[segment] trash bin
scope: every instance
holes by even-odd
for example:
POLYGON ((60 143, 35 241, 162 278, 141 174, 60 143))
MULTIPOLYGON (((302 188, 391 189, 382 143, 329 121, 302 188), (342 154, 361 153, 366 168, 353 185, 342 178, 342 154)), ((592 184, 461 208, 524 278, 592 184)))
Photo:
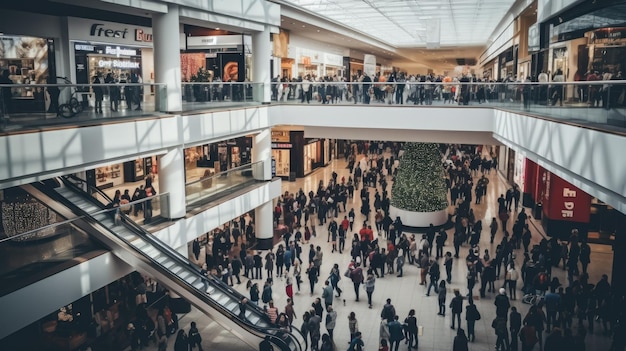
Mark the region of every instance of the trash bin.
POLYGON ((289 181, 291 182, 295 182, 296 180, 296 172, 290 172, 289 175, 289 181))
POLYGON ((539 219, 539 221, 542 217, 542 203, 537 203, 534 209, 534 215, 535 219, 539 219))

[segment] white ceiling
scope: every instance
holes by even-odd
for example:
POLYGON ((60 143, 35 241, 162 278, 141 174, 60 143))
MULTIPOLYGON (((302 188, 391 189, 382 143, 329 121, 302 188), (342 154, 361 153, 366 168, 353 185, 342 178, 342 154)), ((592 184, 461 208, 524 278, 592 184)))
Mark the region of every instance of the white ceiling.
POLYGON ((485 45, 498 24, 516 0, 282 0, 281 2, 301 8, 346 26, 398 48, 415 47, 425 47, 428 43, 437 43, 441 46, 466 46, 485 45), (439 31, 439 40, 437 41, 437 31, 439 31))

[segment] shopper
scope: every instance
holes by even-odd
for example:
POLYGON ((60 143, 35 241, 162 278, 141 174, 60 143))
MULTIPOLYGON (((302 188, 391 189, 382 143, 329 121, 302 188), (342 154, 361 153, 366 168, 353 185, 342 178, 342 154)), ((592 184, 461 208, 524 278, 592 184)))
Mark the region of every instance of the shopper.
POLYGON ((325 321, 325 326, 327 330, 330 337, 331 341, 334 341, 334 334, 333 332, 336 325, 337 316, 337 312, 330 305, 328 306, 327 307, 327 313, 325 321))
POLYGON ((348 324, 350 335, 350 339, 348 340, 353 340, 356 336, 359 331, 358 326, 358 322, 357 320, 354 312, 350 312, 350 313, 348 317, 349 324, 348 324))
POLYGON ((198 346, 199 351, 202 351, 203 349, 201 344, 202 340, 201 336, 198 329, 196 325, 196 321, 192 322, 191 323, 190 329, 188 334, 189 336, 189 349, 190 351, 197 346, 198 346))
POLYGON ((405 318, 404 323, 406 329, 407 339, 409 349, 413 348, 417 349, 419 341, 418 338, 418 331, 417 320, 415 316, 415 310, 411 309, 407 317, 405 318))
POLYGON ((457 329, 457 334, 454 339, 453 346, 453 351, 469 351, 468 348, 468 340, 463 329, 459 327, 458 331, 457 329))
MULTIPOLYGON (((376 279, 374 275, 371 271, 371 268, 368 274, 367 279, 365 282, 365 289, 367 294, 368 300, 368 306, 371 310, 372 306, 372 295, 375 288, 375 283, 376 279)), ((357 300, 358 302, 358 297, 357 300)))
POLYGON ((398 351, 400 342, 404 339, 403 330, 402 324, 398 321, 399 317, 395 315, 392 321, 387 324, 389 329, 390 351, 398 351))
MULTIPOLYGON (((360 267, 358 263, 356 263, 354 268, 350 270, 349 276, 353 283, 357 303, 359 300, 359 289, 361 284, 364 280, 362 269, 360 267)), ((370 307, 371 309, 371 305, 370 303, 370 307)))
POLYGON ((466 318, 468 330, 467 335, 469 341, 475 341, 475 322, 481 319, 481 316, 472 298, 470 298, 469 303, 466 307, 466 318))
MULTIPOLYGON (((461 317, 463 302, 463 298, 460 294, 460 292, 458 289, 454 289, 454 296, 450 304, 451 312, 452 312, 451 329, 455 329, 455 321, 456 319, 459 329, 461 326, 461 317)), ((466 335, 463 333, 464 337, 466 335)))
POLYGON ((445 316, 445 308, 447 290, 446 287, 446 281, 442 279, 439 285, 438 297, 438 301, 439 309, 438 315, 443 316, 445 316))

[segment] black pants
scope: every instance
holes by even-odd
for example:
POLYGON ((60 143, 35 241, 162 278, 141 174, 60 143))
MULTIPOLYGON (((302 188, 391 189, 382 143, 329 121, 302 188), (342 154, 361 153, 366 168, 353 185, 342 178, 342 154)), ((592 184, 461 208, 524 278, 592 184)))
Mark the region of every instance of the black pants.
POLYGON ((353 285, 354 285, 354 289, 356 297, 357 302, 359 299, 359 293, 360 283, 358 283, 354 282, 353 285))

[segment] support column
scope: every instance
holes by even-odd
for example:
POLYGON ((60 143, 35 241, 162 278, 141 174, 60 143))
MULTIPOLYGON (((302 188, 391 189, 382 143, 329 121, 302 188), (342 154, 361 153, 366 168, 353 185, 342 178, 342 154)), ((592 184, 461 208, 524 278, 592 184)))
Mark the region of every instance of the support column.
POLYGON ((252 162, 262 161, 263 162, 253 169, 253 175, 255 180, 271 180, 272 176, 271 167, 271 129, 268 128, 255 135, 253 138, 252 153, 252 162))
POLYGON ((273 240, 273 206, 271 200, 255 209, 255 231, 257 243, 257 249, 262 250, 267 250, 273 248, 274 245, 273 240))
POLYGON ((157 13, 153 14, 152 21, 154 56, 154 61, 155 83, 165 83, 166 87, 160 88, 156 88, 156 98, 155 103, 160 111, 174 112, 178 112, 182 111, 182 93, 180 51, 180 29, 178 5, 172 4, 168 4, 168 13, 157 13))
POLYGON ((253 82, 258 83, 265 83, 261 86, 257 85, 254 86, 253 91, 255 101, 258 101, 264 103, 270 103, 271 97, 271 88, 270 83, 271 79, 270 74, 271 45, 270 36, 270 30, 268 26, 265 26, 263 31, 259 32, 255 32, 252 36, 253 56, 253 82))
POLYGON ((162 198, 161 205, 161 215, 166 218, 171 219, 183 218, 186 214, 185 182, 184 153, 182 147, 171 150, 161 157, 158 164, 159 172, 159 189, 160 193, 169 193, 168 197, 162 198))

